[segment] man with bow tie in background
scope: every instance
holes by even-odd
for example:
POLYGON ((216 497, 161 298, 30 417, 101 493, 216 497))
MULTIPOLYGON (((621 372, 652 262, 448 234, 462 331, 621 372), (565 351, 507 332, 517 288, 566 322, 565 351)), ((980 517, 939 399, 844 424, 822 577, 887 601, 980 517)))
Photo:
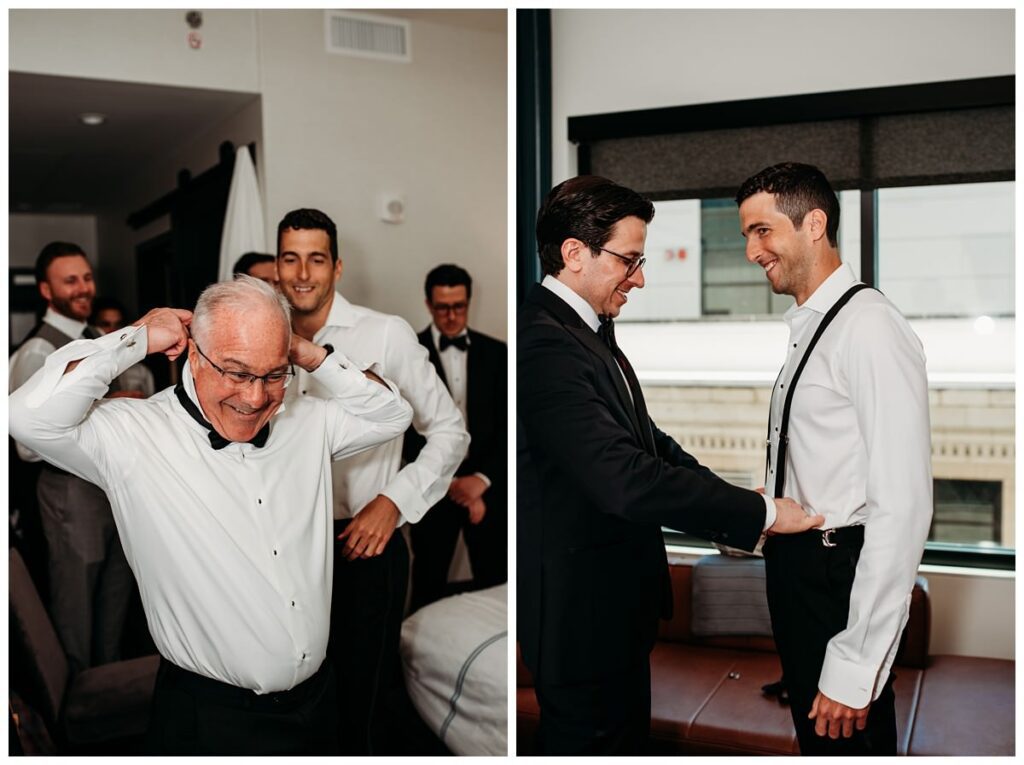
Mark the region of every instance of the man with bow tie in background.
POLYGON ((650 654, 660 619, 671 615, 671 588, 662 525, 752 551, 763 533, 793 533, 821 524, 790 499, 770 498, 725 482, 687 453, 650 420, 636 375, 615 340, 613 323, 634 289, 642 288, 646 229, 655 212, 652 203, 632 190, 596 176, 578 176, 553 188, 539 211, 536 230, 544 280, 529 292, 519 317, 517 361, 517 414, 523 426, 530 472, 539 490, 518 506, 519 637, 523 659, 533 675, 541 715, 537 746, 542 754, 643 754, 650 727, 650 654))
MULTIPOLYGON (((410 530, 413 554, 411 611, 445 596, 448 572, 461 529, 472 567, 472 589, 484 589, 507 581, 507 344, 467 327, 472 294, 472 278, 462 267, 445 263, 428 272, 425 284, 426 305, 434 320, 417 337, 428 351, 430 359, 466 421, 471 438, 468 454, 457 470, 446 495, 410 530)), ((406 460, 414 460, 424 444, 422 437, 410 429, 402 452, 406 460)))

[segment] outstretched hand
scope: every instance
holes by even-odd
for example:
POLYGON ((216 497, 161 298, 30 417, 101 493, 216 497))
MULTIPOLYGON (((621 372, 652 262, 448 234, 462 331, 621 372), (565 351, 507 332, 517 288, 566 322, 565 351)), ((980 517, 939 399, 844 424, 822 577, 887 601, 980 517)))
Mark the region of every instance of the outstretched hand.
POLYGON ((781 534, 792 534, 801 533, 820 526, 824 523, 824 516, 818 515, 808 515, 800 505, 790 498, 774 498, 777 513, 775 522, 767 531, 768 535, 781 534))
POLYGON ((176 359, 186 350, 189 337, 188 327, 192 319, 192 312, 184 309, 164 308, 154 308, 131 325, 134 326, 145 326, 147 330, 147 343, 148 353, 164 353, 171 361, 176 359))

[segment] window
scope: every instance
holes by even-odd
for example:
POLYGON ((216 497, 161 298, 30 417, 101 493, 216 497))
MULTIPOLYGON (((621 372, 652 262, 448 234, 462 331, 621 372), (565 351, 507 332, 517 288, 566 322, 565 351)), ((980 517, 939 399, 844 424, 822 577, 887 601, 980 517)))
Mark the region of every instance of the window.
POLYGON ((1014 353, 1014 167, 1015 79, 1009 76, 570 117, 568 138, 578 143, 578 170, 609 177, 656 199, 656 216, 649 229, 645 289, 633 291, 619 321, 618 339, 638 372, 653 420, 703 463, 741 485, 761 486, 770 388, 784 357, 787 329, 780 317, 793 303, 790 297, 773 295, 760 270, 747 262, 732 193, 749 173, 786 159, 817 164, 840 191, 840 255, 863 281, 878 286, 907 317, 924 346, 928 362, 935 514, 926 561, 1012 568, 1014 536, 1015 386, 1014 353))

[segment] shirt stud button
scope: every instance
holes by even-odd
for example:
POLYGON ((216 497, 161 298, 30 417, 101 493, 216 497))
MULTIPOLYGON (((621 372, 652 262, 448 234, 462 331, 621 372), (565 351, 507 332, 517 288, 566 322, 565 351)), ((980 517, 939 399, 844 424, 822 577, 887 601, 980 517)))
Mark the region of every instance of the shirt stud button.
POLYGON ((278 551, 276 550, 277 549, 273 550, 273 555, 276 556, 278 555, 278 551))

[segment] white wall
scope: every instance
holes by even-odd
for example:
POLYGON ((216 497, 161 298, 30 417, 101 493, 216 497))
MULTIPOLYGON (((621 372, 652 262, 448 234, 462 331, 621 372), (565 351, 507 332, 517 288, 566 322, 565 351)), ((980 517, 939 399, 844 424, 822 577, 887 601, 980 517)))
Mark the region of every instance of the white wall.
POLYGON ((166 10, 9 10, 9 62, 11 71, 188 87, 254 92, 258 90, 257 41, 254 11, 204 10, 200 35, 203 43, 199 49, 192 49, 187 43, 189 28, 185 21, 187 8, 166 10))
MULTIPOLYGON (((203 11, 202 48, 196 52, 186 45, 185 9, 149 11, 11 11, 10 16, 10 66, 16 71, 252 92, 262 97, 262 130, 258 172, 264 196, 269 248, 280 216, 299 206, 321 207, 337 222, 345 270, 340 287, 348 299, 405 317, 417 328, 428 323, 421 286, 427 270, 440 262, 455 262, 467 268, 475 280, 470 324, 489 334, 506 338, 507 230, 507 46, 505 34, 419 20, 411 22, 412 64, 399 64, 327 54, 324 49, 324 11, 203 11), (376 220, 377 199, 383 193, 397 193, 406 199, 406 222, 395 226, 376 220)), ((197 173, 216 160, 216 146, 222 140, 249 141, 253 130, 248 120, 241 129, 168 148, 168 161, 138 172, 138 208, 174 187, 176 169, 185 165, 197 173)), ((127 295, 134 292, 133 245, 140 237, 120 231, 119 209, 100 222, 101 237, 121 269, 117 284, 127 295)))
POLYGON ((620 11, 553 10, 552 14, 552 162, 553 184, 576 174, 575 147, 567 141, 567 117, 617 111, 1014 74, 1014 12, 1010 10, 928 10, 690 10, 620 11))
POLYGON ((405 317, 417 329, 429 323, 421 289, 427 270, 442 262, 454 262, 467 268, 475 279, 470 324, 494 336, 507 337, 506 38, 501 34, 419 21, 412 22, 412 64, 403 64, 328 54, 323 50, 323 11, 261 11, 259 15, 266 160, 265 168, 267 221, 272 240, 280 216, 297 207, 317 207, 328 213, 338 225, 340 250, 345 266, 340 289, 349 300, 405 317), (378 198, 386 192, 403 196, 406 204, 406 221, 395 226, 377 219, 378 198))

